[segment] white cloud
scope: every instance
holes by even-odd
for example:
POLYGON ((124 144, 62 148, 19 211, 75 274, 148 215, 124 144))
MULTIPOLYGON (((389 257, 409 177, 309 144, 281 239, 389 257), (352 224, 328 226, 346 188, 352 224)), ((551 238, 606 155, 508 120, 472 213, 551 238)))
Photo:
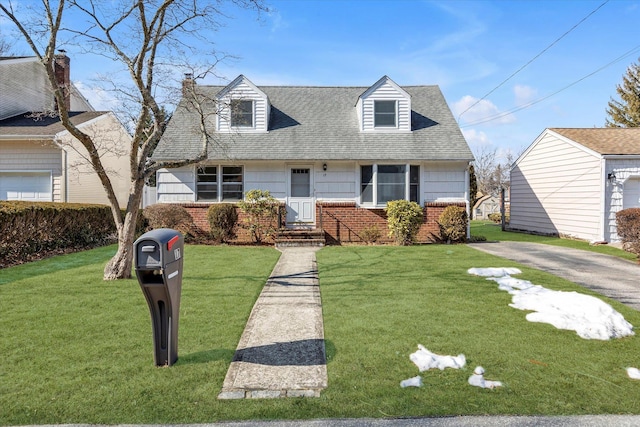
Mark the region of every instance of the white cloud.
POLYGON ((517 85, 514 87, 515 103, 518 106, 523 106, 528 104, 536 99, 538 92, 537 90, 529 86, 523 85, 517 85))
POLYGON ((514 122, 516 120, 513 114, 501 112, 497 106, 490 101, 485 99, 480 100, 470 95, 465 95, 458 101, 453 104, 452 109, 456 117, 461 124, 467 123, 469 124, 489 122, 492 124, 505 124, 514 122))
POLYGON ((466 140, 471 147, 479 147, 488 146, 492 144, 488 137, 484 132, 473 129, 462 129, 463 134, 466 140))
POLYGON ((74 81, 73 83, 80 92, 97 111, 112 111, 117 110, 121 103, 110 93, 101 88, 88 86, 83 81, 74 81))

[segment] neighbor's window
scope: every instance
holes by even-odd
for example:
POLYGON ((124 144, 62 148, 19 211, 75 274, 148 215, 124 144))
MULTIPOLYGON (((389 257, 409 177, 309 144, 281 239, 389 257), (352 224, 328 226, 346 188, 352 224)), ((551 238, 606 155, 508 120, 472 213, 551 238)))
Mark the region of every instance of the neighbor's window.
POLYGON ((232 100, 230 104, 231 112, 231 127, 253 127, 253 101, 249 100, 232 100))
POLYGON ((197 181, 197 200, 214 202, 221 201, 233 201, 242 200, 243 196, 243 166, 207 166, 198 168, 197 181))
POLYGON ((419 166, 409 165, 375 165, 361 165, 361 187, 360 202, 363 204, 370 204, 375 206, 384 205, 389 201, 396 200, 403 200, 408 198, 411 201, 419 202, 419 166))
POLYGON ((376 100, 374 103, 374 127, 396 127, 396 101, 380 100, 376 100))

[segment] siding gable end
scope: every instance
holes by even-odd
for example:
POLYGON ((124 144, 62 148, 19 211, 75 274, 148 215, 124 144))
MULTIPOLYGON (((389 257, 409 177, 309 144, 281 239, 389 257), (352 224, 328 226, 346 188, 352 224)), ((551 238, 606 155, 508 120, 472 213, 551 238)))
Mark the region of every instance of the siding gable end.
POLYGON ((408 93, 387 76, 384 76, 365 91, 358 99, 356 106, 359 121, 360 131, 367 132, 384 132, 411 131, 411 98, 408 93), (388 128, 376 128, 375 125, 374 109, 375 101, 396 101, 396 126, 388 128))
POLYGON ((233 81, 216 95, 216 100, 219 104, 218 113, 216 119, 216 129, 220 132, 239 132, 243 133, 250 132, 268 132, 270 112, 270 103, 267 95, 242 74, 233 81), (242 127, 231 127, 231 102, 234 100, 242 100, 253 101, 253 122, 252 126, 242 127))

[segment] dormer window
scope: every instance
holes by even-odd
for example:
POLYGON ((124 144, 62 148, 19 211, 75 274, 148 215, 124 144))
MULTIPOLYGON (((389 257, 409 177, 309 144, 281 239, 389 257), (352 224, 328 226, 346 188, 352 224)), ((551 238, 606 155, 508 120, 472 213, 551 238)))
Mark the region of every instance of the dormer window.
POLYGON ((254 109, 252 100, 231 100, 230 104, 231 112, 231 127, 254 127, 254 109))
POLYGON ((397 113, 396 103, 395 99, 391 101, 387 100, 375 100, 374 103, 374 127, 397 127, 396 111, 397 113))

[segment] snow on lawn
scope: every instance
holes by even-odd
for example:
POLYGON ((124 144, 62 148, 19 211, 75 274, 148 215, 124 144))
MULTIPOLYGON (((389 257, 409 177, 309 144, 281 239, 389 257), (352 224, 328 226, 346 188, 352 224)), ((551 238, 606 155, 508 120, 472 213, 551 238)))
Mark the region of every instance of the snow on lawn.
POLYGON ((627 336, 634 335, 633 326, 608 304, 595 297, 574 292, 553 291, 538 285, 534 285, 530 281, 513 278, 510 274, 518 274, 522 272, 516 268, 470 268, 467 273, 484 277, 497 282, 500 290, 508 291, 513 297, 510 306, 518 309, 533 311, 525 316, 528 321, 535 322, 549 323, 559 329, 574 330, 581 338, 605 340, 627 336))
POLYGON ((433 353, 420 344, 418 344, 418 350, 410 355, 410 360, 418 367, 420 372, 421 372, 431 369, 438 369, 443 370, 446 368, 460 369, 466 365, 466 359, 463 353, 456 356, 452 356, 440 355, 433 353))

